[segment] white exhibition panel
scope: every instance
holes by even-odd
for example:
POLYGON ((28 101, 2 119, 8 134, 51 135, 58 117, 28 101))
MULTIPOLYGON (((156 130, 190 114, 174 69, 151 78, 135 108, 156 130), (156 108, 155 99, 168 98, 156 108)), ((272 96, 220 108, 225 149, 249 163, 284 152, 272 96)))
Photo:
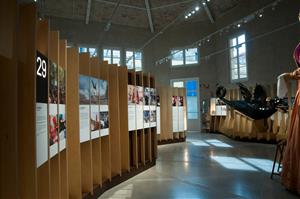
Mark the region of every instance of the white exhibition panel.
POLYGON ((156 125, 157 130, 157 134, 160 134, 161 130, 160 121, 160 107, 157 107, 157 112, 156 116, 158 117, 156 117, 157 127, 156 125))
POLYGON ((143 129, 143 115, 144 109, 143 105, 136 105, 136 126, 137 130, 142 129, 143 129))
POLYGON ((178 107, 178 121, 179 125, 178 123, 178 128, 179 132, 183 132, 185 130, 184 117, 184 111, 183 106, 179 106, 181 107, 178 107))
POLYGON ((37 163, 37 167, 39 167, 48 160, 48 105, 44 103, 36 103, 36 153, 37 163))
POLYGON ((136 106, 134 105, 128 105, 128 130, 131 131, 136 130, 136 106))
POLYGON ((173 122, 173 133, 179 132, 178 116, 178 108, 177 106, 173 106, 172 109, 172 119, 173 117, 172 122, 173 120, 172 124, 173 122))
POLYGON ((89 119, 90 111, 90 106, 88 105, 81 105, 79 106, 80 122, 80 143, 85 142, 89 140, 90 140, 90 117, 89 119))

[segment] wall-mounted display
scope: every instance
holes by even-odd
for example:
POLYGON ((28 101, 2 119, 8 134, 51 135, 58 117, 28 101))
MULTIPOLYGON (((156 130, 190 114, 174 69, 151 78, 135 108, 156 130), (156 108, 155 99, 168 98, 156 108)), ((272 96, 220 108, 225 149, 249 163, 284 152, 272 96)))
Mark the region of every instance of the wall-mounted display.
POLYGON ((136 101, 137 96, 136 87, 132 85, 128 85, 128 130, 131 131, 136 130, 136 101))
POLYGON ((52 157, 58 153, 58 130, 59 126, 58 121, 58 74, 58 68, 56 64, 56 63, 49 61, 50 66, 49 69, 49 97, 49 137, 50 153, 50 157, 52 157))
POLYGON ((156 123, 157 125, 156 124, 157 134, 160 134, 161 129, 160 124, 160 97, 158 96, 156 96, 157 104, 156 111, 157 109, 156 116, 156 123))
POLYGON ((177 96, 172 96, 172 119, 173 123, 172 121, 173 127, 173 133, 179 132, 179 126, 178 121, 179 123, 178 118, 179 120, 178 115, 179 117, 178 108, 178 100, 177 96))
POLYGON ((226 116, 227 114, 227 107, 220 99, 216 98, 211 98, 210 103, 210 115, 213 116, 226 116))
POLYGON ((79 105, 80 125, 80 143, 90 140, 90 79, 88 76, 80 75, 79 80, 79 101, 80 105, 79 105))
POLYGON ((108 100, 108 81, 99 79, 100 87, 100 124, 100 134, 101 136, 105 136, 109 135, 109 117, 108 100))
POLYGON ((143 124, 143 113, 144 107, 143 109, 144 105, 143 107, 144 101, 144 91, 143 87, 139 86, 137 86, 136 89, 137 98, 136 103, 136 129, 142 129, 144 125, 143 124))
POLYGON ((47 121, 48 115, 48 61, 47 57, 46 57, 39 52, 37 52, 36 59, 36 161, 36 166, 39 167, 48 160, 48 119, 47 121))
POLYGON ((58 116, 59 128, 59 147, 60 151, 64 150, 66 147, 66 87, 65 70, 61 67, 59 65, 58 69, 58 73, 59 91, 59 112, 58 116))
POLYGON ((100 111, 99 103, 100 95, 100 90, 99 85, 100 83, 98 79, 96 78, 90 77, 90 99, 91 103, 90 110, 90 125, 91 135, 91 139, 99 138, 100 136, 100 119, 99 115, 100 111))

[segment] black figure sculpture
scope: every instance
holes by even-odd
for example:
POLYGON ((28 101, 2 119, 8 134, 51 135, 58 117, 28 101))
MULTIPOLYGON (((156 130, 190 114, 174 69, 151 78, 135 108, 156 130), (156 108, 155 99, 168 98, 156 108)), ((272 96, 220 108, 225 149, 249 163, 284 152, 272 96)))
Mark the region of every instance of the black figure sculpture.
POLYGON ((244 100, 237 100, 231 101, 225 98, 226 92, 226 88, 222 87, 223 86, 218 86, 216 92, 216 96, 220 98, 223 102, 234 109, 251 118, 255 120, 264 119, 269 117, 274 114, 277 110, 277 108, 280 108, 286 111, 288 107, 287 103, 287 99, 282 99, 276 98, 268 100, 267 99, 267 95, 265 90, 263 86, 259 85, 256 85, 253 95, 251 93, 246 86, 240 83, 238 83, 241 95, 243 96, 244 100))

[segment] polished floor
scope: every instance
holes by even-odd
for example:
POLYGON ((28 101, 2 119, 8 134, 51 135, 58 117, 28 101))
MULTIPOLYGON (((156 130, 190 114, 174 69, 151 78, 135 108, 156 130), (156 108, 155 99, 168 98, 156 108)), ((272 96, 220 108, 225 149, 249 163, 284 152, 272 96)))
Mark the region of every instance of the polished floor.
POLYGON ((159 146, 158 151, 158 158, 156 166, 140 174, 104 193, 99 199, 202 199, 288 199, 299 198, 299 196, 294 195, 287 191, 281 186, 279 177, 275 176, 274 181, 269 178, 275 150, 273 145, 267 144, 249 143, 234 141, 222 135, 210 134, 190 133, 186 143, 175 144, 159 146))

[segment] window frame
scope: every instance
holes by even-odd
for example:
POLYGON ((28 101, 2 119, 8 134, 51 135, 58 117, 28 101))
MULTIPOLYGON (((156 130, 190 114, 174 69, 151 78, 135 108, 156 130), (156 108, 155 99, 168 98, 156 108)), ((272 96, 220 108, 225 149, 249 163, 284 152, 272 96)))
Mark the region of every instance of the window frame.
POLYGON ((140 52, 141 54, 141 70, 137 70, 140 71, 144 70, 143 69, 143 57, 144 59, 143 55, 143 51, 137 50, 138 49, 127 48, 126 50, 125 48, 124 57, 124 64, 128 69, 127 62, 127 54, 125 54, 129 51, 133 52, 133 68, 130 68, 130 70, 134 70, 137 71, 135 65, 136 64, 135 61, 136 59, 135 58, 136 52, 140 52))
MULTIPOLYGON (((90 57, 99 57, 99 48, 95 46, 85 45, 79 45, 78 48, 78 52, 81 53, 80 50, 80 48, 86 48, 87 49, 87 53, 91 53, 90 52, 89 49, 92 48, 96 49, 97 55, 95 56, 93 56, 90 54, 90 57)), ((83 51, 82 53, 84 53, 83 51)))
POLYGON ((107 61, 105 60, 104 59, 104 54, 103 56, 104 50, 109 50, 111 51, 110 55, 111 53, 110 60, 111 64, 113 64, 113 59, 114 59, 113 55, 113 51, 116 50, 118 50, 120 53, 120 63, 116 65, 121 66, 122 64, 122 60, 123 56, 122 53, 122 49, 118 47, 102 47, 102 57, 101 57, 103 61, 107 61))
POLYGON ((200 64, 200 58, 199 54, 200 50, 198 47, 192 47, 188 48, 174 48, 170 49, 171 58, 170 61, 170 67, 173 68, 190 67, 196 66, 200 64), (197 63, 190 64, 186 64, 186 50, 188 50, 189 49, 197 49, 197 63), (172 52, 174 51, 182 51, 183 53, 183 64, 179 65, 172 65, 173 54, 172 52))
POLYGON ((245 32, 240 32, 231 36, 228 41, 229 51, 229 64, 230 72, 229 70, 230 76, 230 82, 233 83, 243 82, 248 81, 249 73, 248 69, 248 65, 247 46, 247 36, 245 32), (240 78, 240 57, 243 57, 241 56, 245 56, 246 68, 246 77, 240 78), (237 79, 233 79, 232 73, 233 69, 232 64, 232 60, 236 58, 237 60, 238 77, 237 79), (238 37, 242 36, 243 34, 245 37, 245 42, 240 44, 238 44, 238 37), (245 53, 242 55, 239 54, 239 48, 244 44, 245 46, 245 53), (232 49, 236 49, 237 56, 236 57, 232 57, 231 52, 232 49), (236 43, 237 42, 235 46, 231 46, 230 42, 234 39, 236 39, 236 43))

